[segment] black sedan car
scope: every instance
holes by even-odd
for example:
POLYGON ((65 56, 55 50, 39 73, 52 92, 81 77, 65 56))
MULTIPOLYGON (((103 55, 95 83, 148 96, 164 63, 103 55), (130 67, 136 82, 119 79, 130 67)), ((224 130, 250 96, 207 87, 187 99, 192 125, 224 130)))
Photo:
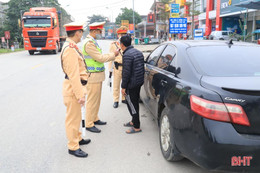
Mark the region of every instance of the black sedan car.
POLYGON ((246 171, 253 171, 260 172, 260 46, 254 44, 228 41, 202 41, 184 41, 168 42, 160 45, 145 59, 145 81, 141 91, 141 98, 144 104, 158 120, 159 128, 159 136, 162 154, 166 160, 173 161, 178 161, 183 158, 187 158, 200 166, 209 170, 246 171))

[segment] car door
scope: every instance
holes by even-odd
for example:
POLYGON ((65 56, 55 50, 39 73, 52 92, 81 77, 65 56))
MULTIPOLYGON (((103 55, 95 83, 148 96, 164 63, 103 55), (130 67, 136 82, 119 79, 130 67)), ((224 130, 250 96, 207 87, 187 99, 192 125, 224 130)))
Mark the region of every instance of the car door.
POLYGON ((151 71, 154 71, 151 69, 155 68, 155 67, 160 56, 163 50, 165 49, 166 45, 167 44, 165 44, 157 47, 147 58, 145 62, 145 69, 144 84, 142 88, 141 87, 141 91, 140 95, 142 100, 148 109, 153 113, 149 105, 150 101, 150 99, 153 99, 154 97, 151 91, 151 88, 150 88, 152 80, 152 76, 151 71))
POLYGON ((152 80, 148 85, 150 97, 149 101, 149 105, 151 110, 155 115, 156 116, 158 116, 158 105, 162 105, 165 95, 165 94, 169 86, 168 84, 169 80, 168 73, 168 68, 176 54, 176 51, 173 45, 167 45, 157 62, 156 66, 150 70, 149 77, 152 80))

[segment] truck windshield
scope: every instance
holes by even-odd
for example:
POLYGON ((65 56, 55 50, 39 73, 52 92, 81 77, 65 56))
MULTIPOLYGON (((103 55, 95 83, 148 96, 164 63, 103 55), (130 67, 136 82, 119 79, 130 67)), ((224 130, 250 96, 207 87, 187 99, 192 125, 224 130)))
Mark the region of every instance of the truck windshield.
POLYGON ((28 19, 24 19, 24 27, 51 27, 51 19, 49 18, 26 18, 28 19))

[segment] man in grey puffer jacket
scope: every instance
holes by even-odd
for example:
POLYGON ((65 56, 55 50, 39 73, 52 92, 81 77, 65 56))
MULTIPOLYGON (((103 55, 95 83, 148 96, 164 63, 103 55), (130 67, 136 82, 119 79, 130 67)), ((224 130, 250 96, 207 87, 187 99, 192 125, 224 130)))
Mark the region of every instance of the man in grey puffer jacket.
POLYGON ((122 94, 126 96, 127 104, 128 109, 133 119, 129 122, 124 124, 124 126, 131 127, 130 129, 125 132, 129 134, 134 133, 141 132, 140 126, 139 113, 139 107, 140 89, 144 82, 144 58, 143 53, 131 46, 131 42, 132 40, 130 36, 126 35, 127 36, 122 36, 120 40, 120 45, 123 51, 123 60, 122 81, 121 87, 122 89, 122 94))

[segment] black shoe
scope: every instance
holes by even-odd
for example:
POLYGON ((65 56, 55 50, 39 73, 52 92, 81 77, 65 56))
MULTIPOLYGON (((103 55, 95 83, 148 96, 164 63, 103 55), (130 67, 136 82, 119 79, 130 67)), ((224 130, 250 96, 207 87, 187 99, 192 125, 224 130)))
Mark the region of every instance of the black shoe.
POLYGON ((122 103, 126 104, 127 103, 126 100, 122 100, 122 103))
POLYGON ((86 130, 91 131, 89 132, 100 133, 102 131, 94 126, 90 128, 86 128, 86 130))
POLYGON ((106 125, 108 123, 100 120, 97 121, 93 123, 96 125, 106 125))
POLYGON ((79 141, 79 145, 86 145, 90 143, 92 141, 89 139, 81 139, 83 140, 79 141))
POLYGON ((86 157, 89 155, 83 151, 79 148, 80 149, 74 150, 68 150, 68 153, 77 157, 86 157))
POLYGON ((114 108, 118 108, 118 102, 114 102, 113 106, 114 108))

